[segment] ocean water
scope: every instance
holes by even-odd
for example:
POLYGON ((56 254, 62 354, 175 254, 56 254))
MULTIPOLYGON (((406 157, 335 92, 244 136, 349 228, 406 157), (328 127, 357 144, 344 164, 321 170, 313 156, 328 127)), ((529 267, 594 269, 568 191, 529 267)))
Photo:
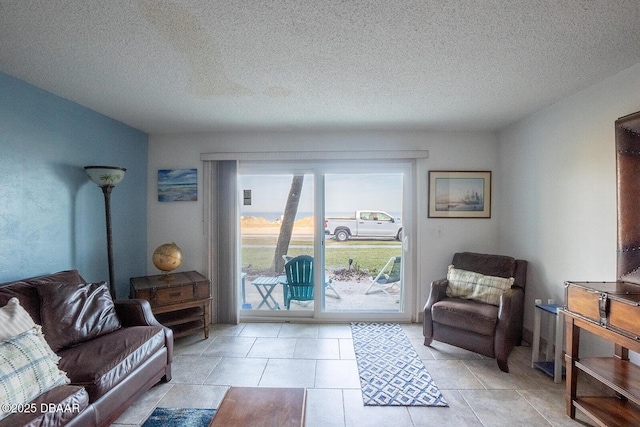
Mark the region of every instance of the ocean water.
MULTIPOLYGON (((268 212, 264 211, 248 212, 241 209, 241 215, 246 217, 250 216, 257 217, 261 217, 271 221, 279 219, 283 216, 284 212, 274 212, 276 211, 268 212)), ((354 217, 355 212, 329 212, 325 214, 325 218, 340 217, 354 217)), ((313 216, 313 212, 303 212, 299 211, 296 215, 296 219, 300 219, 309 217, 313 216)), ((400 213, 387 212, 395 218, 401 217, 400 213)))
POLYGON ((184 201, 197 201, 197 184, 186 183, 188 184, 158 184, 158 202, 184 201))

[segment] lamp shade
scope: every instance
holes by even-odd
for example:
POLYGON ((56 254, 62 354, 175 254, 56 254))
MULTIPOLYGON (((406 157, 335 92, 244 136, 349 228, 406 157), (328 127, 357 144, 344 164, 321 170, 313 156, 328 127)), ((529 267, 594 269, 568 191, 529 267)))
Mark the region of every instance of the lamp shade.
POLYGON ((107 166, 85 166, 85 170, 90 179, 100 187, 117 185, 124 177, 126 169, 121 167, 107 166))

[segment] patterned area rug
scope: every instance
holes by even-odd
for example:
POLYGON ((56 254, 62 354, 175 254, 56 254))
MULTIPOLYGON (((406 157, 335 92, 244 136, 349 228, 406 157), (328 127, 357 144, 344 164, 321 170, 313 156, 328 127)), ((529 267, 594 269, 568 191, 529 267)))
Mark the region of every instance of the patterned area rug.
POLYGON ((437 387, 402 329, 398 324, 390 323, 362 323, 358 322, 351 324, 355 353, 359 371, 364 405, 373 406, 449 406, 437 387))
POLYGON ((214 417, 217 409, 182 408, 156 408, 143 424, 142 427, 207 427, 214 417))

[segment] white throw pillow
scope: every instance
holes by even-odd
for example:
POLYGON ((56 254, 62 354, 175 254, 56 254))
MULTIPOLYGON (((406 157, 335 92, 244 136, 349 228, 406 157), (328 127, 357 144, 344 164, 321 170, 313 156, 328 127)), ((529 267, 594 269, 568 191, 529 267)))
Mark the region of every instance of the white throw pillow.
POLYGON ((479 273, 458 269, 451 265, 448 268, 447 278, 449 283, 446 292, 448 297, 456 297, 475 300, 498 306, 500 302, 500 296, 508 289, 510 289, 514 282, 514 278, 504 278, 500 277, 483 275, 479 273))
POLYGON ((10 409, 15 407, 19 408, 27 404, 41 394, 56 387, 70 382, 66 374, 58 368, 57 363, 59 359, 52 351, 44 339, 39 326, 36 326, 16 336, 0 342, 0 420, 11 414, 10 409))
POLYGON ((12 297, 5 306, 0 307, 0 325, 3 325, 0 329, 0 342, 18 335, 34 327, 35 324, 30 316, 19 303, 18 298, 12 297))

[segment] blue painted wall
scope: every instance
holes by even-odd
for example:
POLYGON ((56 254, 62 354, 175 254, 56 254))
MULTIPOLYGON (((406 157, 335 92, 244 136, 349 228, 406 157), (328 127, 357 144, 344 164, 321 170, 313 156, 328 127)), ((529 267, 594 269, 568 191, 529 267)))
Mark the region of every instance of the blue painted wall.
POLYGON ((113 190, 111 198, 115 273, 118 298, 128 297, 129 277, 146 274, 146 208, 148 135, 140 131, 6 74, 0 72, 0 282, 75 268, 89 281, 108 281, 104 198, 101 190, 87 178, 83 168, 87 165, 111 165, 128 168, 124 180, 113 190))

